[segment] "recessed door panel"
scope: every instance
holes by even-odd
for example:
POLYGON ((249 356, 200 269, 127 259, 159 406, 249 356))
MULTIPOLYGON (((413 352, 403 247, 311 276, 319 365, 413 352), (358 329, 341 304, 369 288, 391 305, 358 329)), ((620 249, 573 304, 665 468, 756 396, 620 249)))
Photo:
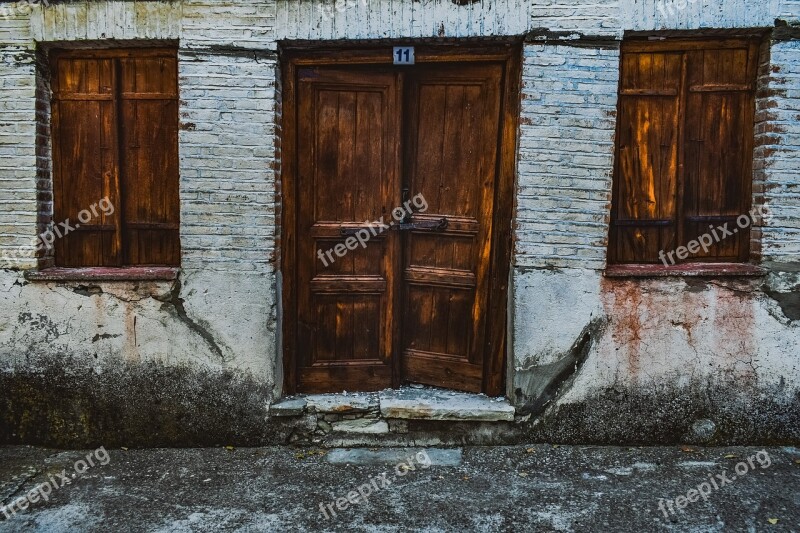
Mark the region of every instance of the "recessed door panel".
POLYGON ((453 65, 419 68, 410 78, 407 95, 408 117, 406 160, 407 186, 411 194, 423 196, 428 207, 423 214, 412 216, 412 220, 446 220, 444 229, 433 232, 412 229, 405 235, 403 285, 405 295, 401 341, 404 380, 476 392, 482 391, 487 301, 498 150, 502 65, 485 65, 453 65))
POLYGON ((298 216, 297 236, 298 256, 297 288, 298 298, 298 372, 299 388, 308 392, 334 390, 375 390, 392 385, 393 308, 395 297, 392 283, 398 251, 397 235, 385 233, 374 235, 366 246, 347 246, 349 235, 343 235, 343 228, 356 229, 380 218, 399 200, 398 159, 396 152, 400 141, 397 114, 399 107, 396 75, 391 73, 347 71, 339 69, 314 68, 301 71, 298 76, 299 101, 298 216))

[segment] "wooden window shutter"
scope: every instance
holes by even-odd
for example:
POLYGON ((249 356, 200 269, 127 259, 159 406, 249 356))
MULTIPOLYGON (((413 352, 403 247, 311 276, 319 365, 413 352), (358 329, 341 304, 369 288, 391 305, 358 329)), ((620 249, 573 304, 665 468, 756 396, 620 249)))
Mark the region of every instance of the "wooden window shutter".
POLYGON ((55 240, 56 265, 67 267, 94 266, 119 266, 122 262, 119 203, 116 115, 114 90, 115 82, 114 62, 109 59, 86 58, 61 58, 56 60, 53 82, 54 101, 52 106, 54 175, 54 226, 62 233, 65 229, 59 223, 67 221, 76 229, 55 240), (115 209, 109 216, 96 207, 93 214, 91 207, 104 198, 108 198, 115 209), (91 219, 85 222, 78 221, 83 210, 92 213, 91 219))
MULTIPOLYGON (((751 205, 754 126, 754 98, 758 56, 758 39, 661 42, 635 42, 623 44, 617 141, 609 257, 611 263, 662 263, 660 252, 673 252, 726 223, 731 230, 736 229, 737 217, 748 214, 751 205)), ((708 251, 691 254, 684 262, 714 262, 747 261, 749 257, 749 227, 717 242, 708 251)))
POLYGON ((175 57, 154 56, 150 57, 129 57, 120 59, 121 147, 121 186, 123 193, 123 240, 125 244, 125 263, 133 265, 176 265, 180 263, 178 164, 178 119, 177 62, 175 57))
POLYGON ((135 49, 55 53, 53 121, 55 221, 76 220, 79 212, 107 197, 114 207, 114 213, 98 217, 56 242, 56 265, 68 267, 163 265, 180 265, 179 206, 177 57, 174 50, 135 49))

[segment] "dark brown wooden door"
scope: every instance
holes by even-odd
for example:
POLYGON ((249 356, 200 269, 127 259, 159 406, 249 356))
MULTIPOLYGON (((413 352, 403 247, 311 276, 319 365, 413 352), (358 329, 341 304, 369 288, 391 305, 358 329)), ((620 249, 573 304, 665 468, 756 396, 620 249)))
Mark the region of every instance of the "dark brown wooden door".
MULTIPOLYGON (((305 392, 375 390, 412 382, 474 392, 487 391, 487 368, 499 374, 498 365, 487 365, 490 295, 502 124, 504 62, 443 63, 400 68, 388 66, 299 66, 290 82, 289 92, 296 100, 288 109, 297 134, 289 142, 296 166, 291 171, 296 187, 287 199, 287 210, 297 214, 284 236, 289 255, 284 301, 287 309, 297 309, 287 348, 294 357, 290 389, 305 392), (366 245, 347 246, 347 239, 359 233, 368 236, 366 245), (397 221, 392 211, 406 204, 414 212, 397 221)), ((492 391, 498 393, 502 378, 492 380, 492 391)), ((505 331, 505 321, 494 321, 505 331)))
POLYGON ((407 187, 412 195, 422 194, 428 206, 424 214, 414 214, 412 221, 448 221, 443 231, 411 231, 404 234, 404 243, 402 350, 402 373, 404 380, 480 393, 483 384, 487 302, 497 158, 502 67, 498 65, 451 65, 420 68, 408 82, 408 118, 406 154, 407 187))
POLYGON ((309 68, 298 72, 299 115, 298 120, 298 183, 300 194, 298 206, 298 264, 296 289, 298 296, 298 389, 306 391, 350 390, 375 390, 391 386, 396 265, 399 257, 399 233, 386 231, 372 237, 366 246, 347 251, 342 257, 331 251, 344 245, 343 229, 353 232, 389 214, 400 200, 399 159, 400 134, 398 78, 390 72, 364 72, 335 69, 309 68))

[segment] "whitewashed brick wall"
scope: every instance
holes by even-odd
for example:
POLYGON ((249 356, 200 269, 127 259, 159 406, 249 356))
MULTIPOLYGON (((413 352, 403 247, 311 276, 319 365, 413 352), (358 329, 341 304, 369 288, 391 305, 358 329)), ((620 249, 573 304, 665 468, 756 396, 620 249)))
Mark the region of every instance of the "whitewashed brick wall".
POLYGON ((605 263, 614 145, 616 105, 619 74, 619 49, 614 41, 609 41, 604 48, 589 48, 565 45, 537 44, 525 45, 524 52, 517 209, 516 265, 524 267, 569 267, 602 269, 605 263))
POLYGON ((192 52, 184 50, 179 56, 181 97, 181 128, 180 139, 183 266, 192 269, 218 269, 232 271, 264 270, 274 254, 276 221, 274 200, 275 126, 275 72, 278 63, 273 53, 261 54, 235 52, 221 53, 192 52))
POLYGON ((771 64, 768 89, 758 103, 758 116, 762 120, 763 140, 756 153, 762 158, 756 171, 765 184, 764 191, 765 200, 774 217, 763 230, 763 255, 765 260, 788 262, 800 260, 800 41, 775 42, 771 48, 771 64))
POLYGON ((275 32, 275 39, 366 39, 412 37, 462 37, 520 35, 527 31, 531 17, 536 7, 534 3, 521 0, 482 0, 459 6, 448 0, 351 0, 337 5, 334 0, 307 1, 289 0, 276 0, 277 18, 275 32))
MULTIPOLYGON (((279 190, 279 123, 278 46, 283 39, 354 39, 525 36, 515 224, 514 323, 510 373, 529 356, 546 349, 553 358, 565 353, 588 320, 605 312, 600 300, 610 208, 619 67, 619 43, 627 30, 772 27, 777 17, 791 24, 800 24, 800 0, 698 0, 665 16, 655 0, 481 0, 460 6, 450 0, 368 0, 337 13, 333 0, 115 0, 84 0, 54 3, 0 22, 0 254, 28 249, 51 209, 48 148, 40 142, 47 138, 47 87, 40 84, 38 117, 35 51, 55 42, 171 41, 179 44, 181 234, 184 267, 175 307, 151 298, 114 298, 118 288, 109 283, 97 313, 78 312, 86 305, 85 297, 51 283, 19 285, 19 272, 0 272, 4 314, 0 314, 0 361, 19 360, 54 349, 48 340, 30 337, 24 328, 17 329, 16 316, 22 313, 46 314, 63 334, 62 350, 95 364, 92 351, 101 346, 108 356, 230 368, 251 373, 280 392, 279 274, 277 267, 279 190), (97 332, 115 331, 114 339, 91 342, 97 332), (137 316, 147 333, 136 334, 137 316)), ((776 217, 763 233, 765 259, 800 263, 800 45, 796 40, 773 43, 760 97, 757 181, 776 217)), ((796 335, 763 311, 763 323, 755 323, 771 353, 790 354, 796 335)), ((692 315, 721 298, 709 292, 678 311, 692 315)), ((671 323, 651 334, 652 346, 665 346, 664 335, 676 334, 671 323)), ((611 347, 606 358, 610 374, 626 372, 611 347)), ((37 266, 32 258, 16 262, 19 269, 37 266)), ((729 316, 733 308, 722 308, 719 316, 729 316)), ((678 281, 671 290, 683 291, 678 281)))
POLYGON ((39 42, 114 39, 124 40, 139 39, 176 39, 180 36, 182 17, 182 3, 177 1, 162 2, 152 1, 105 1, 82 0, 67 2, 53 3, 46 7, 37 5, 31 19, 32 38, 39 42))
POLYGON ((780 3, 787 4, 797 1, 765 0, 620 0, 621 24, 623 30, 645 31, 666 29, 689 30, 704 28, 744 28, 771 27, 781 12, 792 11, 790 6, 783 7, 780 3))
MULTIPOLYGON (((619 64, 616 44, 626 30, 682 29, 772 26, 777 17, 796 23, 800 18, 800 0, 700 0, 685 3, 656 0, 482 0, 460 6, 449 0, 364 0, 352 0, 352 6, 337 12, 334 0, 156 1, 83 1, 36 6, 32 15, 20 14, 0 22, 0 111, 0 201, 0 248, 6 252, 28 249, 37 232, 36 85, 34 51, 38 42, 100 40, 174 40, 180 42, 182 239, 185 268, 261 272, 274 257, 278 230, 276 223, 276 81, 278 40, 287 39, 350 39, 530 35, 525 47, 517 204, 516 264, 522 267, 602 268, 605 262, 619 64), (605 44, 594 48, 557 43, 584 36, 605 44)), ((761 148, 760 178, 776 220, 764 230, 764 257, 781 261, 800 260, 800 201, 795 166, 800 147, 797 106, 799 69, 797 40, 773 44, 768 98, 761 103, 764 127, 776 130, 761 148)), ((38 150, 39 188, 47 188, 47 152, 38 150)), ((51 205, 46 194, 38 197, 42 221, 51 205)), ((25 269, 36 265, 31 258, 16 263, 25 269)))
POLYGON ((31 43, 28 16, 16 14, 8 19, 0 19, 0 92, 0 206, 0 259, 19 268, 30 268, 36 266, 31 244, 37 235, 36 138, 36 95, 35 56, 31 43))
POLYGON ((229 1, 201 0, 184 0, 183 5, 183 30, 181 36, 182 45, 189 48, 204 47, 234 46, 244 48, 276 49, 275 34, 275 0, 260 1, 254 0, 229 1))
POLYGON ((785 20, 792 20, 797 21, 797 19, 800 19, 800 0, 781 0, 779 9, 778 18, 785 20))

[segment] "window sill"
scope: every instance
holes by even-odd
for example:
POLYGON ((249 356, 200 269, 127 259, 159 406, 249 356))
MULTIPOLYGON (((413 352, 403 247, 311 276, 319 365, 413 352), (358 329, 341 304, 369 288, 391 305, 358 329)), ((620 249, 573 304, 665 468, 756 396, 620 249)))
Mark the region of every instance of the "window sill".
POLYGON ((613 265, 608 267, 604 272, 605 276, 611 278, 652 278, 675 277, 758 277, 766 275, 768 271, 761 267, 752 264, 734 263, 689 263, 671 266, 647 264, 613 265))
POLYGON ((108 267, 72 268, 53 267, 41 270, 30 270, 25 272, 25 278, 30 281, 174 281, 178 276, 181 268, 173 267, 123 267, 119 268, 108 267))

